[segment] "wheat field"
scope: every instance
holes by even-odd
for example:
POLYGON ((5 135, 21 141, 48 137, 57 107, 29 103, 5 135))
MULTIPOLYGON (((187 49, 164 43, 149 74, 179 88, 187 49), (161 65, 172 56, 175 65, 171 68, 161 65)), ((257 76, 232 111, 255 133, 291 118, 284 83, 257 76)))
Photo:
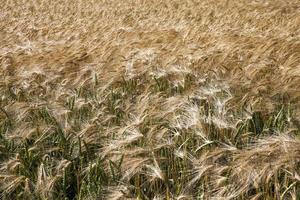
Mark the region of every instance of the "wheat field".
POLYGON ((232 200, 300 200, 300 0, 63 0, 2 0, 0 8, 0 200, 7 200, 103 200, 127 200, 131 199, 148 200, 232 200))

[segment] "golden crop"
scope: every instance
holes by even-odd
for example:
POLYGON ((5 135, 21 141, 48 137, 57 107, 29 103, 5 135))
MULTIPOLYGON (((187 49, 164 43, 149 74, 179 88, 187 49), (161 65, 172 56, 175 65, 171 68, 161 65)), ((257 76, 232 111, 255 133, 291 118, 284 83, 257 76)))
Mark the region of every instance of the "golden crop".
POLYGON ((79 199, 143 199, 181 200, 198 199, 261 199, 298 200, 300 196, 300 6, 299 0, 146 0, 4 0, 0 6, 0 199, 6 200, 15 199, 79 199))

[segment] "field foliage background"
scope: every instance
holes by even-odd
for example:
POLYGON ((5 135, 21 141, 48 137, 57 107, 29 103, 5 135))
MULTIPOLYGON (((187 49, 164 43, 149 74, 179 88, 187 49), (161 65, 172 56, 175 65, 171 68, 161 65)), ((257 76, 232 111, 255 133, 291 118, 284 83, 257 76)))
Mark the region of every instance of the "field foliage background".
POLYGON ((300 199, 300 39, 300 0, 185 0, 112 0, 50 0, 3 0, 0 6, 0 199, 41 199, 144 199, 188 200, 193 199, 270 199, 300 199))

